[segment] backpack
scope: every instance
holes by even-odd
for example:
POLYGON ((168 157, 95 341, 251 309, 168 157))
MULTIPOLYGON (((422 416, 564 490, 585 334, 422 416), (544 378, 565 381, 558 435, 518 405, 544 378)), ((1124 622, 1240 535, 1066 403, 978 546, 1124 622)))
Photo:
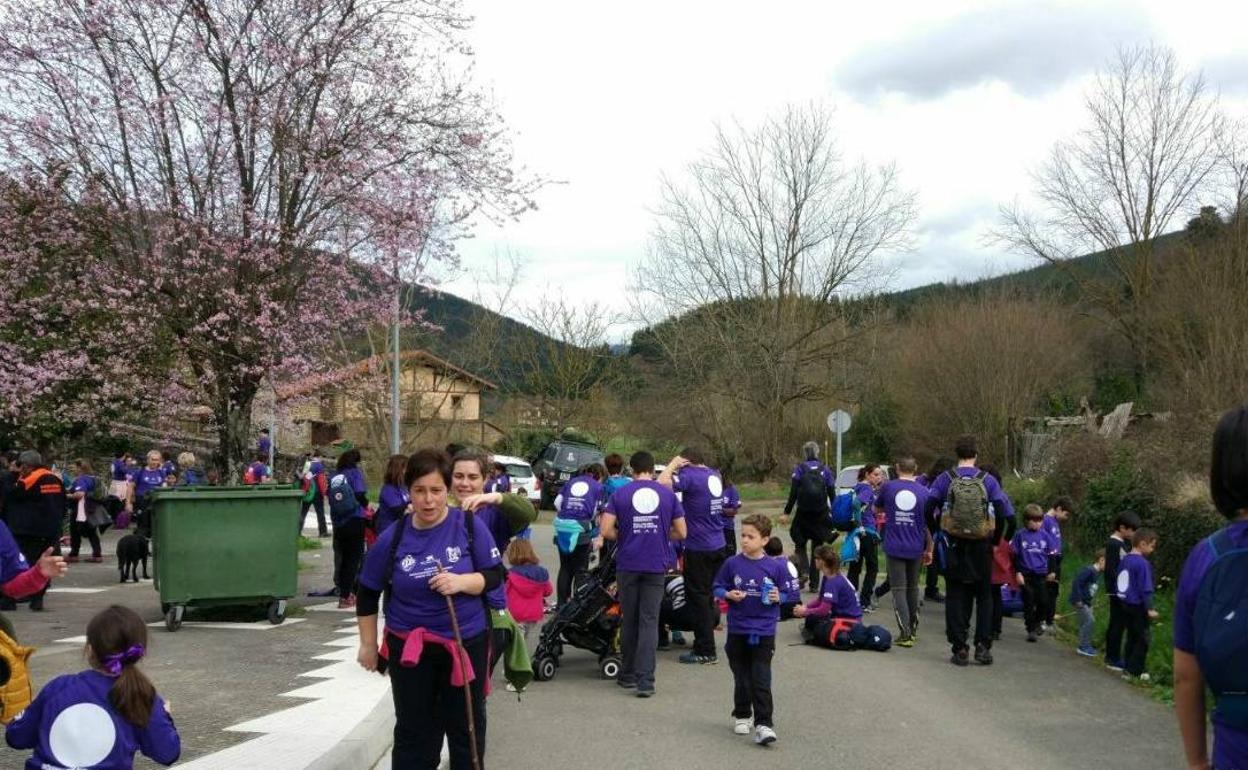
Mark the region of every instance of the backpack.
POLYGON ((859 624, 850 629, 850 640, 855 649, 861 649, 884 652, 891 648, 892 640, 891 633, 885 627, 877 625, 868 626, 864 624, 859 624))
POLYGON ((858 501, 853 491, 846 491, 836 496, 833 501, 830 517, 830 521, 834 528, 842 532, 851 532, 855 527, 855 508, 858 501))
POLYGON ((994 522, 989 509, 985 479, 987 475, 984 471, 977 471, 974 476, 961 476, 952 470, 948 472, 950 482, 941 518, 941 529, 952 536, 971 540, 986 539, 992 535, 994 528, 994 522))
POLYGON ((253 466, 248 465, 243 476, 243 485, 256 485, 258 482, 254 472, 253 466))
POLYGON ((797 499, 797 510, 802 511, 819 511, 826 510, 827 504, 826 484, 821 467, 804 466, 803 472, 800 478, 797 499))
POLYGON ((864 534, 865 530, 861 527, 856 527, 846 538, 841 547, 840 557, 843 564, 849 564, 857 561, 860 554, 860 537, 864 534))
POLYGON ((348 479, 342 472, 333 476, 330 480, 328 499, 331 516, 334 520, 340 521, 344 520, 357 511, 360 507, 359 503, 348 479))
POLYGON ((850 640, 854 628, 861 624, 857 619, 841 617, 830 617, 819 620, 812 624, 809 636, 808 643, 821 647, 839 650, 853 650, 854 646, 850 640))
POLYGON ((33 696, 32 687, 27 668, 27 661, 36 648, 21 646, 5 632, 0 631, 0 676, 3 680, 0 684, 0 723, 8 724, 31 703, 33 696))
POLYGON ((1215 557, 1198 588, 1193 614, 1194 648, 1201 672, 1215 699, 1214 717, 1217 722, 1241 731, 1248 729, 1248 666, 1243 665, 1248 653, 1248 548, 1236 548, 1228 530, 1224 528, 1207 539, 1215 557))

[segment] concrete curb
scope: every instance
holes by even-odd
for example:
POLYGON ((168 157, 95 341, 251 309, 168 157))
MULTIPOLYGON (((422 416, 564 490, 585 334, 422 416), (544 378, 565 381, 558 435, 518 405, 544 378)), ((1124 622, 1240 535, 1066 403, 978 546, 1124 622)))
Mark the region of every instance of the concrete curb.
POLYGON ((387 689, 386 697, 381 698, 369 714, 341 741, 332 749, 313 762, 306 766, 305 770, 368 770, 374 767, 391 747, 395 720, 393 702, 387 689))

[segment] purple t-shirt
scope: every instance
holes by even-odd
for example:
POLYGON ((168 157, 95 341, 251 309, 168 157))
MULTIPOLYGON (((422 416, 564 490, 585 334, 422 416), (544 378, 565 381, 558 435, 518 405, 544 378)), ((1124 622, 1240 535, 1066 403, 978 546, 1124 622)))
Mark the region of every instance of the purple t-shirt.
POLYGON ((259 483, 264 478, 269 475, 268 467, 266 463, 260 461, 256 461, 249 464, 248 469, 255 483, 259 483))
POLYGON ((267 456, 271 450, 272 444, 271 438, 266 436, 261 436, 257 442, 257 453, 262 454, 267 456))
POLYGON ((665 573, 671 561, 672 550, 669 544, 669 534, 673 521, 685 515, 681 502, 670 489, 650 479, 641 479, 632 482, 615 492, 608 500, 605 511, 617 517, 617 570, 625 572, 648 573, 665 573))
POLYGON ((681 501, 689 531, 683 546, 688 550, 701 551, 721 551, 725 545, 723 518, 723 485, 719 472, 706 466, 688 465, 678 471, 673 477, 673 490, 681 493, 681 501))
POLYGON ((1041 529, 1048 535, 1054 554, 1060 555, 1062 552, 1062 535, 1060 527, 1060 523, 1054 515, 1046 513, 1042 521, 1041 529))
POLYGON ((777 559, 763 555, 753 560, 741 552, 725 560, 713 581, 713 590, 717 596, 727 591, 736 590, 744 591, 747 596, 739 602, 728 601, 727 633, 766 636, 774 636, 780 612, 780 604, 789 599, 787 588, 792 580, 789 571, 777 559), (769 580, 780 593, 780 601, 767 604, 763 602, 765 580, 769 580))
POLYGON ((374 518, 375 531, 380 534, 390 527, 394 522, 403 517, 410 502, 410 496, 407 490, 400 486, 391 484, 383 484, 379 493, 378 507, 374 518))
POLYGON ((487 505, 480 508, 475 512, 474 516, 485 524, 501 553, 505 552, 513 536, 510 525, 501 509, 494 505, 487 505))
POLYGON ((789 577, 788 583, 781 587, 782 597, 782 603, 796 603, 800 601, 802 580, 797 568, 788 557, 782 555, 780 556, 771 557, 784 568, 789 577))
POLYGON ((30 566, 21 551, 6 524, 0 520, 0 583, 6 583, 28 570, 30 566))
POLYGON ((162 469, 149 469, 145 467, 134 472, 133 476, 134 492, 134 496, 137 502, 139 500, 152 489, 160 488, 164 484, 165 475, 162 469))
POLYGON ((1044 575, 1049 574, 1049 557, 1053 550, 1052 542, 1049 536, 1043 529, 1031 530, 1025 527, 1016 532, 1009 546, 1016 555, 1024 573, 1044 575))
POLYGON ((926 547, 927 531, 923 515, 927 502, 927 489, 916 480, 894 479, 883 484, 876 495, 874 505, 885 510, 885 522, 882 546, 887 556, 899 559, 913 559, 921 556, 926 547))
MULTIPOLYGON (((361 584, 377 592, 384 588, 386 568, 391 568, 391 588, 389 600, 385 604, 386 627, 391 630, 405 632, 420 627, 447 638, 454 636, 445 597, 429 588, 429 581, 437 572, 437 561, 450 572, 467 574, 496 566, 500 563, 500 554, 486 524, 479 516, 475 517, 473 547, 470 554, 464 514, 459 508, 450 508, 444 520, 436 526, 418 530, 410 521, 383 532, 367 553, 359 579, 361 584), (401 536, 393 565, 389 564, 392 538, 401 536)), ((488 625, 480 597, 462 593, 452 596, 462 636, 468 639, 484 632, 488 625)))
POLYGON ((815 469, 819 470, 827 488, 830 489, 835 489, 835 479, 830 469, 817 460, 808 460, 795 466, 791 474, 791 481, 800 481, 807 468, 815 469))
MULTIPOLYGON (((1201 583, 1213 562, 1214 554, 1209 539, 1204 539, 1192 550, 1181 573, 1175 597, 1173 647, 1195 656, 1196 648, 1194 613, 1201 583)), ((1223 723, 1216 712, 1212 717, 1213 729, 1213 765, 1217 768, 1248 768, 1248 732, 1223 723)), ((1237 521, 1228 526, 1231 541, 1236 548, 1248 548, 1248 521, 1237 521)))
POLYGON ((1116 592, 1120 600, 1125 604, 1140 606, 1151 608, 1154 589, 1151 566, 1147 559, 1141 554, 1133 552, 1122 557, 1116 581, 1116 592))
POLYGON ((136 752, 140 752, 165 765, 173 764, 179 757, 181 748, 179 735, 161 697, 156 694, 148 723, 142 727, 135 726, 121 716, 110 704, 108 695, 115 680, 103 673, 90 670, 76 674, 60 676, 48 682, 31 704, 8 725, 5 735, 7 743, 15 749, 35 749, 25 764, 26 769, 91 767, 96 770, 131 770, 136 752))
POLYGON ((511 491, 511 478, 505 473, 491 479, 485 484, 484 491, 489 492, 507 493, 511 491))
POLYGON ((723 528, 726 534, 735 530, 735 516, 741 507, 741 503, 739 493, 734 484, 729 484, 724 488, 723 493, 722 513, 723 515, 723 528))
POLYGON ((129 469, 124 460, 119 458, 113 460, 110 467, 111 473, 111 479, 115 481, 126 481, 129 474, 129 469))
POLYGON ((97 485, 97 481, 95 477, 90 475, 81 475, 76 477, 67 492, 83 492, 88 498, 95 490, 97 485))
POLYGON ((600 483, 588 474, 570 478, 563 486, 560 492, 560 504, 558 514, 560 518, 571 520, 586 521, 592 520, 601 505, 603 494, 603 489, 600 483))
POLYGON ((862 611, 857 592, 853 585, 844 574, 839 573, 831 577, 823 576, 821 580, 820 591, 820 600, 831 605, 831 617, 862 618, 862 611))

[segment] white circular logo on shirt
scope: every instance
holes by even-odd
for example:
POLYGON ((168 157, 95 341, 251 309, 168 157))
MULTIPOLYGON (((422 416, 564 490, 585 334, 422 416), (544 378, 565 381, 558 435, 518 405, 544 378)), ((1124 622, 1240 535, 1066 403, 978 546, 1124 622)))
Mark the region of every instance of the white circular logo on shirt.
POLYGON ((1128 591, 1130 584, 1130 573, 1126 570, 1122 570, 1117 577, 1117 588, 1119 594, 1124 594, 1128 591))
POLYGON ((660 501, 658 493, 652 488, 644 487, 635 491, 632 497, 632 506, 637 513, 646 514, 650 514, 657 510, 660 501))
POLYGON ((721 497, 723 492, 723 487, 721 478, 714 475, 708 477, 707 484, 712 497, 721 497))
POLYGON ((914 509, 917 503, 916 495, 911 490, 902 490, 896 494, 894 500, 897 510, 902 511, 910 511, 914 509))
POLYGON ((61 765, 72 768, 94 766, 106 759, 113 750, 116 734, 112 718, 102 707, 93 703, 77 703, 65 709, 57 715, 49 731, 49 746, 57 762, 61 765))
POLYGON ((572 485, 570 490, 572 495, 576 497, 583 497, 589 492, 589 486, 587 482, 579 481, 572 485))
POLYGON ((561 510, 563 501, 562 493, 556 496, 554 503, 555 510, 561 510))

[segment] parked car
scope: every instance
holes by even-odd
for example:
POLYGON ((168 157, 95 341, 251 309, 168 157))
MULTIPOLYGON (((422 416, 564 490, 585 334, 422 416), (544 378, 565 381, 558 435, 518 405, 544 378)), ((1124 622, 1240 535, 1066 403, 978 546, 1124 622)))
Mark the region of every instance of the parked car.
MULTIPOLYGON (((836 478, 836 492, 838 495, 847 491, 851 491, 857 483, 858 473, 864 465, 856 465, 843 467, 836 478)), ((886 481, 892 478, 891 469, 889 465, 880 465, 884 472, 886 481)))
POLYGON ((532 468, 541 486, 539 506, 542 509, 553 509, 555 498, 559 493, 563 484, 583 466, 593 463, 601 463, 606 455, 601 448, 591 444, 560 439, 548 443, 532 462, 532 468))
POLYGON ((534 473, 532 466, 522 458, 504 455, 493 455, 494 462, 503 464, 511 481, 510 486, 513 493, 526 495, 528 499, 536 505, 540 500, 540 483, 534 473))

